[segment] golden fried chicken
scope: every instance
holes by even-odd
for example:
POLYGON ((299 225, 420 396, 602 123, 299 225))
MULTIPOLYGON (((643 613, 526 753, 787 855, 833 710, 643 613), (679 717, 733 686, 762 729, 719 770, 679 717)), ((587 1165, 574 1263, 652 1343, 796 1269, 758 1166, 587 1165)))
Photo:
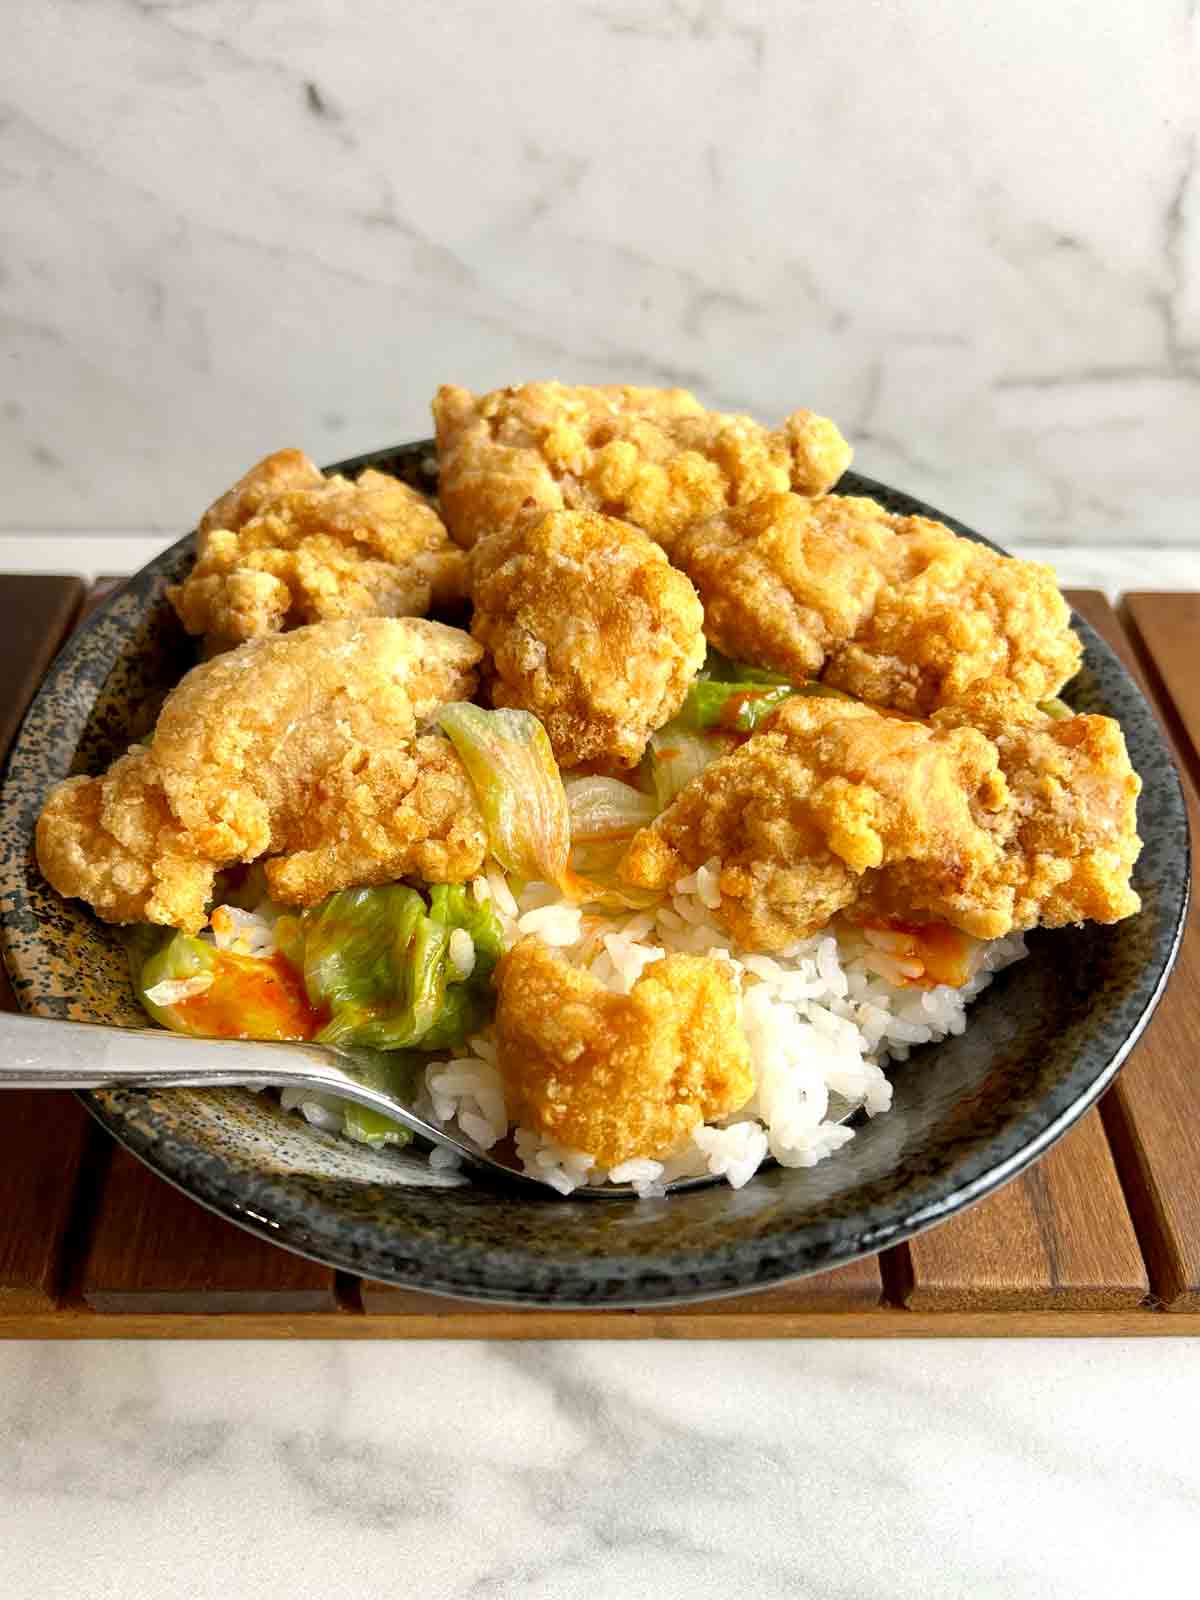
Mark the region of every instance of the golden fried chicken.
POLYGON ((264 857, 270 890, 288 904, 311 904, 338 887, 390 881, 412 871, 431 881, 456 881, 477 872, 486 852, 485 832, 469 781, 446 740, 416 736, 420 725, 445 701, 471 697, 480 647, 459 631, 423 619, 365 619, 322 623, 249 642, 192 670, 166 699, 149 749, 131 751, 103 778, 69 780, 50 795, 38 829, 39 863, 58 892, 88 899, 105 920, 163 922, 195 932, 204 922, 204 905, 216 868, 264 857))
POLYGON ((598 759, 629 767, 640 759, 650 735, 678 710, 705 655, 702 608, 689 581, 669 564, 661 548, 633 525, 588 511, 527 512, 507 529, 484 537, 471 551, 472 635, 490 654, 491 692, 494 705, 525 708, 542 720, 562 768, 598 759))
POLYGON ((416 491, 388 475, 369 469, 353 481, 337 475, 326 479, 302 452, 284 449, 258 463, 207 511, 198 530, 198 556, 191 574, 168 594, 189 633, 204 635, 209 655, 253 637, 320 620, 361 616, 391 617, 423 615, 433 605, 461 599, 465 592, 465 562, 430 503, 416 491))
POLYGON ((892 516, 868 498, 776 494, 728 510, 683 532, 671 557, 693 580, 704 604, 707 637, 724 654, 777 670, 797 681, 820 673, 827 682, 877 704, 920 714, 953 702, 975 681, 1004 679, 1032 700, 1052 698, 1078 668, 1082 648, 1069 626, 1069 612, 1048 566, 1005 557, 926 518, 892 516))
POLYGON ((176 820, 167 803, 151 749, 135 745, 101 777, 74 776, 60 783, 49 793, 36 827, 36 853, 42 873, 59 893, 88 901, 103 920, 116 923, 149 922, 198 931, 206 921, 206 906, 212 893, 216 864, 198 853, 195 842, 176 820))
POLYGON ((870 499, 835 496, 809 498, 786 492, 766 495, 722 512, 683 531, 673 548, 672 561, 690 576, 702 599, 707 639, 730 658, 769 667, 799 681, 818 675, 832 649, 858 631, 870 614, 896 563, 894 520, 870 499))
POLYGON ((651 826, 634 837, 620 868, 629 883, 662 891, 702 863, 719 861, 720 918, 749 949, 776 950, 823 927, 839 910, 861 920, 894 916, 944 921, 979 938, 1090 919, 1112 922, 1139 909, 1128 879, 1139 850, 1135 805, 1138 788, 1117 723, 1099 716, 1052 720, 1005 686, 993 686, 923 724, 836 699, 796 697, 784 703, 744 746, 712 763, 651 826))
POLYGON ((524 508, 593 510, 634 522, 669 551, 682 528, 725 507, 790 487, 814 496, 830 488, 848 467, 852 452, 832 421, 798 410, 773 432, 745 416, 707 411, 689 391, 625 386, 569 387, 556 382, 539 382, 477 396, 459 386, 442 386, 433 402, 440 468, 439 499, 451 535, 467 549, 485 535, 507 527, 524 508))
POLYGON ((974 684, 1004 683, 1030 702, 1052 698, 1078 672, 1083 648, 1070 627, 1070 611, 1058 588, 1053 568, 1041 563, 1007 557, 925 518, 897 519, 902 559, 898 574, 882 588, 866 623, 830 657, 823 680, 871 702, 919 714, 958 702, 974 684))
POLYGON ((344 760, 336 784, 320 784, 309 806, 292 814, 284 854, 265 861, 266 879, 273 898, 287 905, 308 906, 321 900, 334 888, 388 883, 410 874, 432 883, 463 881, 479 871, 487 852, 487 835, 471 783, 449 740, 433 735, 419 737, 410 748, 373 748, 357 759, 361 763, 351 775, 344 760))
POLYGON ((648 967, 627 996, 610 992, 586 971, 570 966, 535 936, 518 941, 496 970, 498 1061, 511 1118, 569 1148, 593 1155, 602 1169, 638 1156, 660 1158, 682 1148, 696 1125, 731 1114, 747 1102, 755 1088, 748 1044, 738 1019, 736 980, 728 964, 709 957, 673 954, 648 967))
MULTIPOLYGON (((1129 880, 1141 848, 1135 809, 1142 782, 1131 767, 1120 724, 1100 714, 1051 718, 1003 683, 974 685, 957 705, 936 712, 931 721, 940 731, 972 726, 994 743, 1008 784, 1012 833, 1007 836, 1003 881, 1013 891, 1012 925, 1057 927, 1086 920, 1109 924, 1136 913, 1141 903, 1129 880)), ((880 885, 880 894, 905 893, 902 874, 880 885)))

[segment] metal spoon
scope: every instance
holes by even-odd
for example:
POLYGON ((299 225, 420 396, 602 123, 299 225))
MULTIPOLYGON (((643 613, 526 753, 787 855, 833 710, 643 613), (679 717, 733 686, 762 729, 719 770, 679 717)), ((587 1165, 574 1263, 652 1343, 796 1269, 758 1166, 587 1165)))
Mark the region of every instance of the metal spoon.
MULTIPOLYGON (((557 1193, 550 1186, 493 1157, 460 1131, 451 1132, 414 1111, 423 1087, 424 1064, 402 1053, 294 1042, 279 1043, 206 1038, 172 1033, 162 1029, 129 1029, 0 1013, 0 1087, 29 1089, 307 1087, 349 1099, 397 1121, 419 1137, 455 1152, 484 1176, 546 1199, 557 1193)), ((576 1188, 570 1197, 605 1198, 634 1195, 632 1185, 607 1185, 576 1188)), ((671 1192, 710 1185, 724 1180, 705 1176, 678 1179, 666 1186, 671 1192)), ((858 1108, 846 1101, 830 1119, 844 1122, 858 1108)))

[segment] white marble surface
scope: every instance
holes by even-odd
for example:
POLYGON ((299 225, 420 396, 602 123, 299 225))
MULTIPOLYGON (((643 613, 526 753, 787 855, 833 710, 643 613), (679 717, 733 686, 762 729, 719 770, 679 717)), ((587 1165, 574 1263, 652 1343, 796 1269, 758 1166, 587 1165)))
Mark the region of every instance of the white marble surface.
POLYGON ((1200 202, 1198 192, 1200 13, 1191 0, 971 0, 572 0, 572 4, 356 0, 9 0, 0 55, 0 373, 0 527, 19 533, 66 528, 186 527, 222 484, 262 451, 295 441, 325 460, 425 432, 430 389, 445 377, 484 387, 532 376, 687 383, 715 402, 776 417, 799 403, 830 412, 855 440, 861 466, 1010 541, 1196 544, 1200 468, 1200 202))
POLYGON ((1200 1512, 1200 1341, 977 1342, 685 1344, 136 1344, 0 1346, 0 1593, 13 1600, 295 1600, 420 1595, 429 1600, 688 1600, 723 1593, 753 1600, 1101 1600, 1191 1592, 1200 1512))

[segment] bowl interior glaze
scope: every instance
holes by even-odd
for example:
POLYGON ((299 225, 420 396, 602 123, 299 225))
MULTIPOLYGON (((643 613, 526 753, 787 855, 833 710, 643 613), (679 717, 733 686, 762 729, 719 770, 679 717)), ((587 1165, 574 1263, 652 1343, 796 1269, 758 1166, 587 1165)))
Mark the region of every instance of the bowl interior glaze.
MULTIPOLYGON (((893 1070, 895 1108, 860 1128, 854 1142, 815 1169, 766 1169, 741 1191, 713 1188, 642 1203, 517 1198, 430 1171, 417 1156, 364 1151, 284 1114, 270 1098, 242 1091, 100 1092, 84 1097, 100 1122, 160 1174, 212 1209, 266 1239, 348 1271, 461 1298, 544 1306, 650 1306, 733 1293, 831 1267, 899 1242, 987 1194, 1047 1149, 1101 1094, 1143 1026, 1168 974, 1181 933, 1188 892, 1188 825, 1177 774, 1156 720, 1115 655, 1079 618, 1084 667, 1064 697, 1077 709, 1118 716, 1144 784, 1138 818, 1145 845, 1134 879, 1145 906, 1140 916, 1111 928, 1087 927, 1031 935, 1031 958, 1001 973, 975 1006, 966 1034, 919 1050, 893 1070)), ((68 772, 95 772, 151 727, 162 698, 196 657, 164 595, 192 560, 190 535, 148 565, 100 607, 58 656, 17 737, 0 793, 0 935, 18 999, 31 1013, 142 1026, 118 937, 79 903, 62 901, 41 879, 30 851, 34 822, 48 788, 68 772)), ((424 488, 435 487, 428 440, 338 464, 350 474, 376 464, 424 488)), ((968 537, 980 536, 919 502, 856 474, 847 474, 841 492, 869 494, 895 512, 937 517, 968 537)))

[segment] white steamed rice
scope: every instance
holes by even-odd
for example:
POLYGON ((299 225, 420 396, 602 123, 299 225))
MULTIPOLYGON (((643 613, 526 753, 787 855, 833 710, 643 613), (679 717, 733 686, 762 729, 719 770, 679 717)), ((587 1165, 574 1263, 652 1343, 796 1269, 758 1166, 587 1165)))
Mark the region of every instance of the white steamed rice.
MULTIPOLYGON (((970 978, 961 988, 916 985, 923 972, 902 935, 834 926, 771 956, 744 953, 713 919, 720 897, 715 861, 679 881, 670 897, 651 909, 614 917, 583 914, 546 884, 529 884, 518 899, 495 865, 471 885, 476 900, 491 900, 508 944, 534 933, 617 994, 628 993, 647 966, 671 952, 706 954, 730 963, 739 981, 741 1021, 750 1045, 756 1088, 751 1101, 725 1122, 697 1126, 686 1149, 664 1162, 641 1157, 604 1171, 588 1153, 566 1149, 528 1128, 511 1129, 491 1028, 471 1039, 459 1057, 433 1060, 426 1070, 427 1114, 490 1149, 512 1131, 522 1168, 565 1195, 586 1184, 629 1183, 642 1198, 658 1197, 675 1178, 713 1174, 742 1187, 769 1155, 787 1167, 807 1167, 827 1158, 855 1136, 841 1118, 860 1103, 871 1117, 888 1111, 893 1092, 884 1067, 907 1057, 912 1047, 964 1032, 967 1007, 997 971, 1027 953, 1020 934, 985 943, 970 940, 970 978)), ((213 915, 214 939, 222 947, 267 955, 275 946, 270 908, 248 913, 223 906, 213 915)), ((290 1090, 282 1101, 329 1131, 345 1131, 335 1102, 290 1090)), ((474 949, 466 935, 450 949, 450 958, 464 976, 474 964, 474 949)), ((454 1164, 454 1154, 436 1148, 428 1158, 435 1167, 454 1164)))

